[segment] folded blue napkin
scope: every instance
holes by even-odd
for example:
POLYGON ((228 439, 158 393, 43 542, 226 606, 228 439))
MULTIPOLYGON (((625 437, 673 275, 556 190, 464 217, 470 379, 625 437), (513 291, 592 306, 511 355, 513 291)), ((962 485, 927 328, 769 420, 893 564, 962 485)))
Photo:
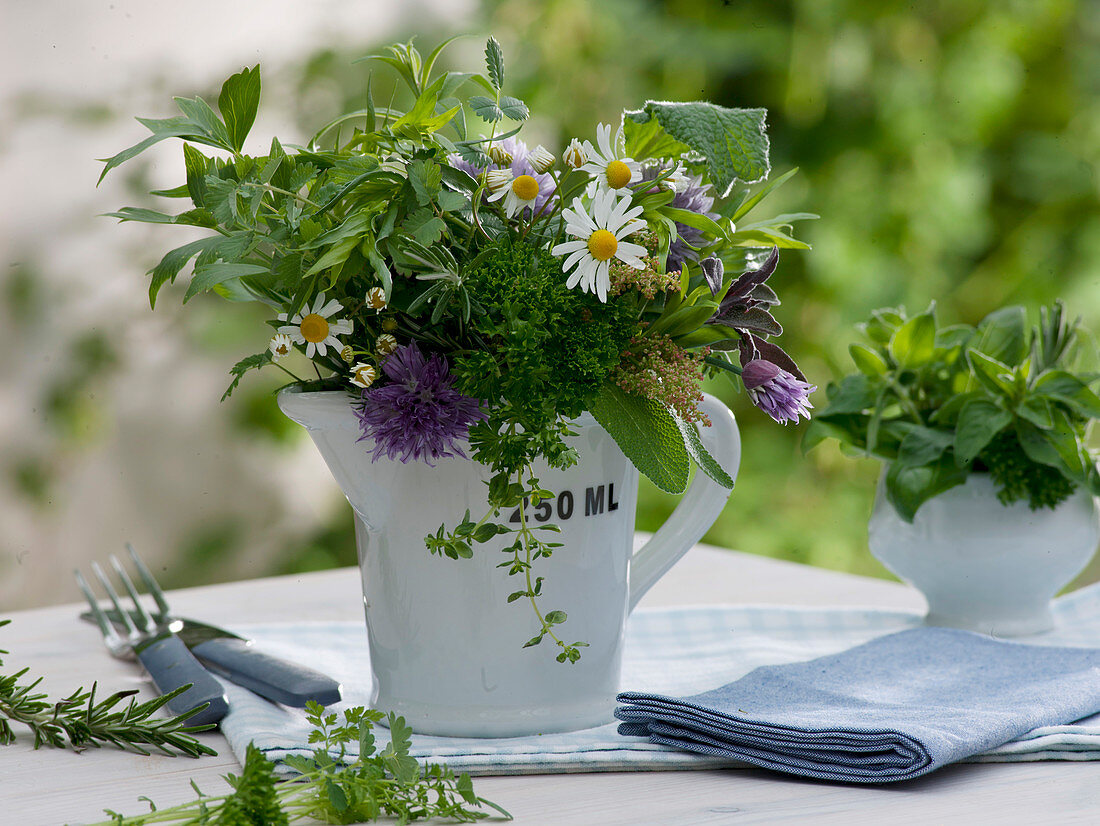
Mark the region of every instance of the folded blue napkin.
POLYGON ((917 628, 881 637, 845 651, 803 662, 761 667, 724 687, 681 698, 631 691, 619 695, 619 733, 709 756, 737 759, 778 771, 822 779, 875 783, 908 779, 986 751, 1040 727, 1069 723, 1100 711, 1100 649, 1040 646, 999 641, 970 632, 936 628, 917 628))

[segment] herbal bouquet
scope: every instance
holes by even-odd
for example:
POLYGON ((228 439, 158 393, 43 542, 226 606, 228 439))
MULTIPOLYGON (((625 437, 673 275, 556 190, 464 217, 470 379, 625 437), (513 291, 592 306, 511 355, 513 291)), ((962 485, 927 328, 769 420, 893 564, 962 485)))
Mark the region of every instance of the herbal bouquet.
POLYGON ((1060 302, 1041 310, 1038 326, 1029 328, 1023 306, 1005 307, 990 314, 977 325, 938 326, 933 308, 909 318, 903 309, 877 309, 861 328, 868 342, 851 344, 850 354, 858 370, 827 387, 829 402, 807 430, 803 447, 807 449, 832 436, 852 452, 877 457, 889 463, 884 480, 887 497, 900 516, 911 523, 922 502, 964 482, 971 472, 989 473, 1003 505, 1026 500, 1032 509, 1056 507, 1079 486, 1100 495, 1100 473, 1088 447, 1087 430, 1094 418, 1100 417, 1100 400, 1092 389, 1100 375, 1082 367, 1093 348, 1081 345, 1079 320, 1067 322, 1060 302))
MULTIPOLYGON (((153 134, 106 161, 105 173, 165 138, 182 138, 186 184, 154 194, 191 201, 191 208, 174 214, 129 207, 112 214, 121 219, 209 228, 212 234, 172 250, 151 270, 150 301, 194 259, 184 301, 209 290, 231 301, 259 301, 270 307, 269 334, 256 333, 258 352, 234 365, 227 397, 247 371, 272 366, 308 389, 345 389, 354 400, 366 449, 376 459, 430 462, 464 455, 491 468, 487 513, 478 521, 456 513, 456 524, 425 539, 431 552, 469 558, 474 543, 517 532, 514 573, 529 573, 531 560, 551 553, 554 544, 496 520, 501 510, 535 504, 549 496, 529 470, 537 457, 560 469, 576 461, 566 441, 572 420, 588 409, 619 444, 628 458, 663 490, 682 492, 693 462, 727 488, 733 480, 703 448, 695 427, 708 424, 697 406, 702 378, 720 374, 744 385, 756 406, 780 423, 808 416, 810 385, 789 356, 769 339, 783 332, 771 312, 779 298, 766 282, 776 269, 779 248, 807 248, 790 234, 793 222, 816 216, 795 213, 755 221, 748 216, 793 170, 768 183, 769 163, 764 110, 652 101, 552 152, 518 137, 529 107, 505 92, 504 60, 495 38, 485 48, 486 72, 434 71, 443 45, 423 57, 410 41, 371 57, 395 68, 408 92, 409 107, 377 106, 367 79, 363 108, 326 123, 303 147, 272 141, 266 156, 242 154, 261 94, 258 66, 227 79, 215 110, 203 100, 178 98, 179 117, 141 121, 153 134), (284 360, 296 350, 310 360, 315 375, 296 376, 284 360)), ((557 611, 540 615, 544 634, 566 615, 557 611)), ((559 642, 561 659, 576 660, 577 649, 559 642)), ((534 601, 538 581, 523 592, 534 601)))

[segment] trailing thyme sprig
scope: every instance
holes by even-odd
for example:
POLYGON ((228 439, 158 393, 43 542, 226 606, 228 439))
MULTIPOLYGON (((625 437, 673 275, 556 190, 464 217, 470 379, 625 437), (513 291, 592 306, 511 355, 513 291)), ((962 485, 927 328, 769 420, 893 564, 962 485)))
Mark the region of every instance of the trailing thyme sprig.
POLYGON ((491 817, 485 806, 510 820, 512 815, 497 805, 475 795, 469 775, 454 776, 451 770, 438 764, 423 767, 410 755, 411 733, 403 718, 390 714, 388 720, 392 742, 378 750, 372 726, 384 717, 383 713, 358 707, 345 710, 342 720, 312 701, 307 707, 307 718, 314 727, 307 740, 318 745, 311 758, 292 756, 286 759, 287 765, 301 773, 291 782, 277 783, 273 765, 256 746, 249 744, 241 776, 225 776, 234 791, 227 795, 207 796, 195 786, 199 799, 177 806, 128 817, 107 809, 111 826, 134 826, 157 823, 285 826, 306 819, 345 824, 395 817, 400 823, 432 818, 445 818, 460 822, 471 822, 491 817), (358 742, 360 755, 354 762, 345 763, 348 743, 358 742))
MULTIPOLYGON (((191 733, 212 729, 212 725, 187 726, 186 721, 202 707, 173 718, 152 718, 153 714, 175 696, 191 686, 186 686, 143 703, 133 699, 137 689, 116 692, 104 700, 96 702, 96 684, 89 690, 80 688, 61 700, 51 701, 45 693, 36 691, 41 677, 27 684, 19 684, 29 669, 25 668, 9 676, 0 676, 0 744, 12 744, 16 738, 11 722, 23 724, 34 733, 36 749, 43 745, 80 751, 105 744, 146 755, 151 753, 143 746, 151 746, 166 755, 182 754, 193 757, 217 754, 214 750, 191 737, 191 733), (117 710, 112 710, 127 697, 130 703, 117 710)), ((11 620, 0 620, 1 628, 11 620)))

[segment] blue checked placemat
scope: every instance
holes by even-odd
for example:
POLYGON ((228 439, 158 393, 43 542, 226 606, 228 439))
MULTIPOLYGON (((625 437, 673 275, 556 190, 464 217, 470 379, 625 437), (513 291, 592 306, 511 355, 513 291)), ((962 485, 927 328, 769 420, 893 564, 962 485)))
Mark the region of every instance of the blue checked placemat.
MULTIPOLYGON (((740 678, 759 666, 798 662, 842 651, 882 636, 922 625, 920 616, 912 613, 853 608, 815 609, 778 606, 703 606, 699 607, 638 610, 629 619, 621 684, 626 690, 674 696, 691 695, 717 688, 740 678)), ((505 739, 414 737, 412 755, 422 761, 441 762, 472 775, 697 769, 746 765, 737 761, 689 753, 618 734, 616 722, 580 732, 505 739)), ((365 628, 360 622, 242 626, 234 629, 253 637, 262 649, 325 672, 344 683, 345 703, 334 708, 369 704, 370 679, 365 628)), ((220 725, 235 754, 241 760, 250 741, 277 762, 289 754, 311 754, 305 738, 310 727, 300 711, 274 705, 233 684, 226 684, 232 710, 220 725)), ((1043 727, 976 757, 973 761, 1100 760, 1100 714, 1069 725, 1043 727)), ((1055 601, 1056 631, 1018 639, 1044 645, 1100 646, 1100 583, 1055 601)))

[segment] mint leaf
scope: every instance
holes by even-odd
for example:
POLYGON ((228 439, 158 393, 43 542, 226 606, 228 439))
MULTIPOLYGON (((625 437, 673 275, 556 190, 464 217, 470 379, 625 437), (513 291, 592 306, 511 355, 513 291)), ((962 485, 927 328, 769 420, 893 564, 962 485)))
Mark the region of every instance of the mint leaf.
POLYGON ((669 412, 657 402, 627 393, 614 384, 606 383, 590 411, 597 421, 612 437, 629 460, 658 487, 667 492, 677 494, 685 490, 690 470, 690 460, 679 429, 669 412))
MULTIPOLYGON (((754 183, 766 178, 770 170, 768 138, 766 132, 766 109, 732 109, 705 102, 674 103, 649 101, 641 110, 624 112, 624 119, 643 125, 654 118, 671 139, 685 145, 706 160, 710 177, 720 197, 726 197, 736 181, 754 183)), ((646 137, 651 152, 658 146, 662 152, 671 152, 672 144, 657 142, 655 134, 646 137)))
POLYGON ((259 65, 249 69, 245 69, 227 79, 221 89, 218 105, 228 133, 230 144, 239 152, 242 148, 245 140, 255 120, 260 96, 260 82, 259 65))

